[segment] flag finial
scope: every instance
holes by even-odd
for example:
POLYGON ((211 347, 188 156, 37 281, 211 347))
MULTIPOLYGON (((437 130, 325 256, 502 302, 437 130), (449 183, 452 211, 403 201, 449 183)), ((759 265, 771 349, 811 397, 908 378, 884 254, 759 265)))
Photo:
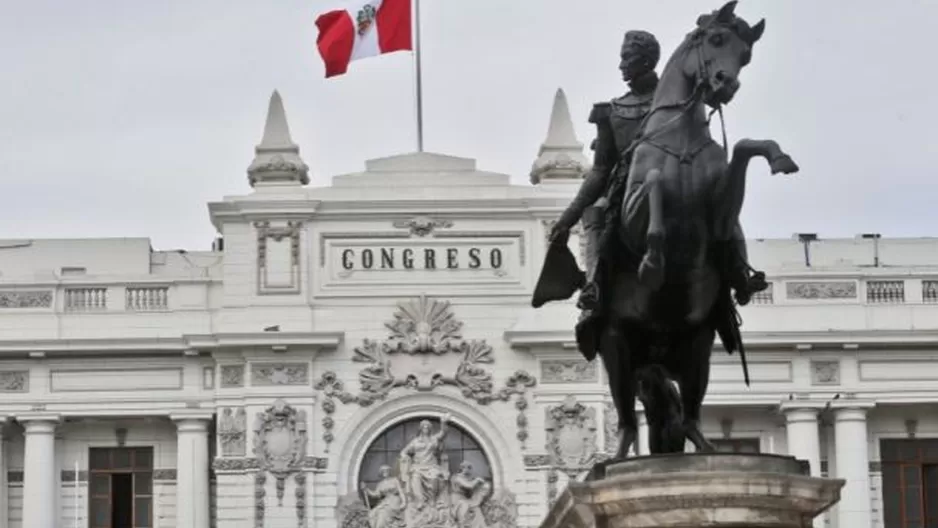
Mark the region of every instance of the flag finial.
POLYGON ((299 155, 299 148, 292 140, 286 118, 283 102, 279 92, 275 90, 271 95, 263 135, 261 142, 255 149, 255 157, 248 169, 249 183, 253 186, 264 183, 297 183, 305 185, 309 183, 308 168, 299 155))

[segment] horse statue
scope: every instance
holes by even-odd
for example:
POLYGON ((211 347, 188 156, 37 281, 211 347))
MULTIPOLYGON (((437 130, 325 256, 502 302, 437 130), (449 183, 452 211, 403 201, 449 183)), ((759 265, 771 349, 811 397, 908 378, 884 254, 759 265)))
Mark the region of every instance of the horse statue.
MULTIPOLYGON (((731 102, 740 85, 739 78, 765 28, 764 20, 752 26, 735 14, 735 0, 712 13, 699 16, 695 27, 678 47, 665 66, 640 133, 622 158, 630 161, 627 179, 610 185, 611 203, 621 204, 606 227, 612 236, 603 237, 600 295, 593 309, 603 315, 596 336, 578 323, 577 339, 580 350, 590 361, 599 352, 607 369, 611 394, 619 419, 619 444, 615 459, 625 458, 638 433, 634 399, 641 398, 648 418, 651 453, 683 452, 686 438, 701 452, 715 450, 700 430, 700 411, 708 385, 711 350, 718 333, 727 352, 741 354, 745 379, 749 383, 736 305, 748 303, 753 293, 766 288, 765 275, 749 266, 739 215, 743 204, 748 163, 754 157, 766 158, 773 174, 797 172, 798 167, 775 141, 743 139, 735 144, 729 162, 725 149, 710 136, 710 116, 731 102)), ((566 278, 567 286, 557 289, 557 276, 552 258, 570 263, 564 244, 551 244, 532 305, 568 297, 585 282, 579 269, 566 278), (538 298, 540 292, 549 290, 553 298, 538 298)))

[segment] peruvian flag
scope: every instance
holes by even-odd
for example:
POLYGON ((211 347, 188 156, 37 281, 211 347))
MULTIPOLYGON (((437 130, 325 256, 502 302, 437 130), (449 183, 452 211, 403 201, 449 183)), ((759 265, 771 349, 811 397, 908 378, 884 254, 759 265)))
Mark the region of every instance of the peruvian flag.
POLYGON ((411 0, 351 0, 346 2, 345 7, 324 13, 316 19, 316 25, 319 30, 317 46, 325 64, 327 78, 346 73, 349 63, 354 60, 402 50, 412 50, 411 23, 411 0))

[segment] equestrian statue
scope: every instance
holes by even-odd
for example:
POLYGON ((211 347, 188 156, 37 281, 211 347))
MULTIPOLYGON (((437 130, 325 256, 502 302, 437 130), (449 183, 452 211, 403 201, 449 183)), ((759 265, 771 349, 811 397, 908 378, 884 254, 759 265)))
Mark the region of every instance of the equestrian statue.
POLYGON ((619 442, 615 459, 624 459, 637 438, 636 397, 643 402, 649 425, 649 446, 652 453, 683 452, 686 438, 704 453, 715 449, 700 431, 700 411, 709 380, 710 353, 718 333, 727 353, 739 353, 747 386, 749 382, 736 305, 746 305, 754 294, 766 288, 765 274, 750 267, 739 215, 743 204, 747 168, 752 157, 766 158, 773 174, 798 172, 798 167, 775 141, 743 139, 735 144, 729 161, 723 132, 723 147, 710 134, 710 117, 731 102, 740 85, 739 78, 766 26, 763 20, 752 26, 734 13, 736 2, 730 1, 717 11, 699 16, 697 24, 671 56, 659 78, 654 71, 661 51, 655 37, 646 31, 628 31, 621 50, 620 69, 631 90, 625 96, 594 106, 589 120, 597 126, 593 165, 575 199, 556 222, 532 303, 536 308, 547 302, 568 299, 579 289, 578 307, 582 310, 575 332, 579 350, 589 361, 600 355, 608 374, 611 395, 618 414, 619 442), (586 273, 578 269, 568 247, 569 230, 581 220, 587 240, 586 273))

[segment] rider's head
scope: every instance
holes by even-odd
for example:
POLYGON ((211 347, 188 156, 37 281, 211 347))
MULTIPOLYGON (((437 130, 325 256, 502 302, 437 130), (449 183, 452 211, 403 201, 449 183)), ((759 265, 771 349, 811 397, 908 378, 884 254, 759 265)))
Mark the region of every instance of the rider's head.
POLYGON ((472 471, 472 466, 470 462, 466 461, 462 461, 460 464, 460 472, 465 475, 469 475, 472 471))
POLYGON ((625 81, 636 79, 654 70, 660 58, 661 51, 659 43, 653 34, 642 30, 626 31, 620 53, 620 70, 625 81))

